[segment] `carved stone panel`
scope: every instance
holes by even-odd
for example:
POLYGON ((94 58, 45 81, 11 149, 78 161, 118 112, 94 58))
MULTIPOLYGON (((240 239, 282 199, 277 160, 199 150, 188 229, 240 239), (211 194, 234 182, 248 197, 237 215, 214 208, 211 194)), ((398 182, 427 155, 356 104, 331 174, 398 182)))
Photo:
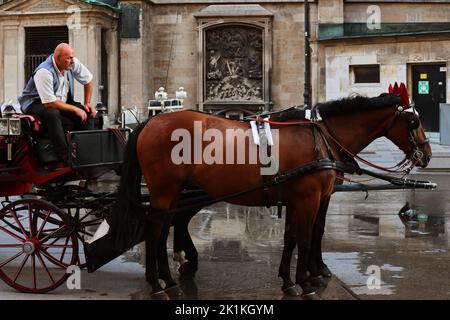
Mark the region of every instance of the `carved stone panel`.
POLYGON ((204 62, 205 66, 204 83, 204 101, 215 101, 219 102, 236 101, 261 101, 264 99, 263 94, 264 83, 263 82, 263 29, 255 27, 242 25, 228 25, 207 29, 205 32, 205 39, 204 62))

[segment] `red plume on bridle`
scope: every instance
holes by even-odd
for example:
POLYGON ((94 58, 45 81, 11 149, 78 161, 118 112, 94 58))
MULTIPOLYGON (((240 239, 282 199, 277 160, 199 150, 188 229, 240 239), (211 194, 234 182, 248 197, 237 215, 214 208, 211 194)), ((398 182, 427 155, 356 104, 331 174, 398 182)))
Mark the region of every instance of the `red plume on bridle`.
POLYGON ((397 82, 395 82, 393 87, 391 83, 389 86, 388 92, 392 94, 399 95, 401 99, 401 102, 402 106, 409 106, 410 103, 409 98, 409 97, 406 86, 403 82, 399 86, 397 82))

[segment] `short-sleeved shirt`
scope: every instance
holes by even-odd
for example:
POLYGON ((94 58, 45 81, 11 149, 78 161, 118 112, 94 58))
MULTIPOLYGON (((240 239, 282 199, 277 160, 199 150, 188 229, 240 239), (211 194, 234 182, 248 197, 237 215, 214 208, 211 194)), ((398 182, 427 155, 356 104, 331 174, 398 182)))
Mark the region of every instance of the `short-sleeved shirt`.
MULTIPOLYGON (((44 68, 39 69, 34 76, 34 82, 40 98, 43 104, 53 102, 59 100, 66 103, 69 90, 69 81, 67 75, 67 71, 64 72, 64 76, 59 70, 55 62, 54 57, 52 57, 52 61, 59 78, 59 86, 56 92, 54 92, 53 85, 53 76, 51 72, 44 68)), ((83 85, 88 84, 92 80, 93 76, 91 72, 76 58, 74 58, 74 62, 71 68, 74 78, 83 85)))

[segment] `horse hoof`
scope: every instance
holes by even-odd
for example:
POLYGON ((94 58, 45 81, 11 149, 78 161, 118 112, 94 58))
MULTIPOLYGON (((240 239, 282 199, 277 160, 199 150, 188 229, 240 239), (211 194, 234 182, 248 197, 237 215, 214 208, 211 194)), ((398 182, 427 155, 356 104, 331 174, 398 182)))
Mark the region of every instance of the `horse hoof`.
POLYGON ((310 292, 312 293, 302 294, 302 299, 305 300, 321 300, 321 298, 314 292, 310 292))
POLYGON ((309 280, 310 284, 314 287, 327 287, 328 283, 323 277, 323 276, 318 275, 320 276, 312 277, 309 280))
POLYGON ((178 298, 182 296, 184 294, 180 287, 177 285, 175 285, 165 289, 164 291, 169 297, 174 298, 178 298))
POLYGON ((185 263, 184 265, 180 266, 180 268, 178 270, 180 274, 180 277, 187 278, 194 278, 197 270, 193 267, 188 264, 190 263, 185 263))
POLYGON ((323 268, 319 271, 321 276, 325 278, 331 278, 332 276, 332 274, 328 267, 325 267, 323 268))
POLYGON ((150 297, 151 297, 152 300, 170 300, 169 296, 167 295, 165 291, 157 291, 159 292, 152 293, 150 297))
POLYGON ((300 293, 295 285, 282 289, 284 295, 292 297, 296 296, 300 296, 300 293))

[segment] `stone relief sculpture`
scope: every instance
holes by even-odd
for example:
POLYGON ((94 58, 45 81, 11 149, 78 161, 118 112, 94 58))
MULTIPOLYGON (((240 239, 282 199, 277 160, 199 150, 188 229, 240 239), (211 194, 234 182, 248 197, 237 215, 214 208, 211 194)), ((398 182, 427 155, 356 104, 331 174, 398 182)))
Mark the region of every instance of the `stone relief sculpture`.
POLYGON ((263 98, 263 79, 262 64, 263 54, 262 30, 254 27, 236 25, 234 26, 217 27, 206 31, 205 36, 205 100, 212 101, 261 101, 263 98))

